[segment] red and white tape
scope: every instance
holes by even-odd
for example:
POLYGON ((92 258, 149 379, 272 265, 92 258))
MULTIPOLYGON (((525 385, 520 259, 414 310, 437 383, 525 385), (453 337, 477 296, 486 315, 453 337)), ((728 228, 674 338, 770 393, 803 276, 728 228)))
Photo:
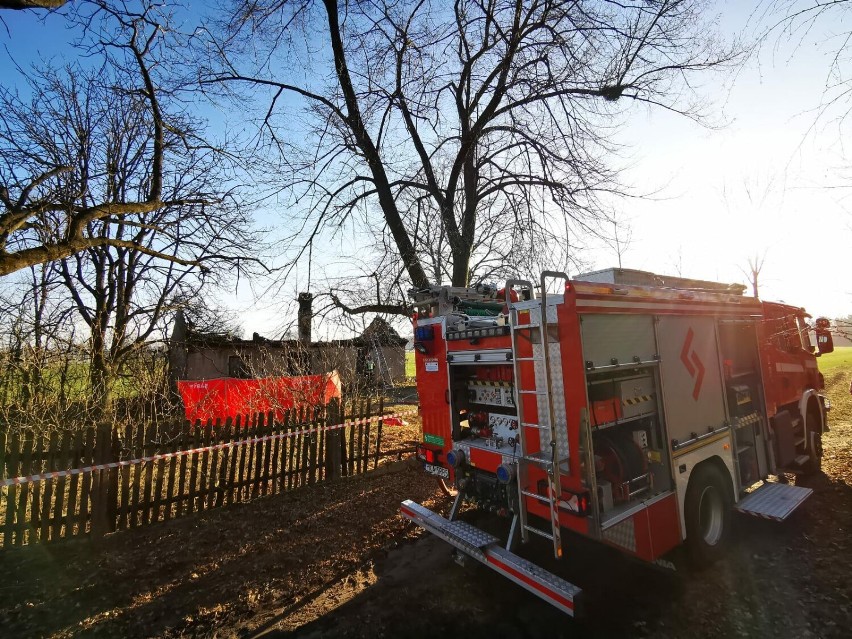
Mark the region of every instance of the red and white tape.
POLYGON ((234 447, 283 439, 341 429, 350 426, 359 425, 381 420, 386 423, 391 420, 390 425, 401 425, 401 418, 415 414, 415 410, 385 415, 379 415, 351 420, 338 424, 307 428, 271 435, 267 435, 180 451, 165 453, 129 460, 125 460, 67 470, 54 471, 31 475, 10 478, 0 481, 0 487, 16 486, 59 478, 78 475, 139 464, 234 447), (399 420, 397 424, 393 422, 399 420))

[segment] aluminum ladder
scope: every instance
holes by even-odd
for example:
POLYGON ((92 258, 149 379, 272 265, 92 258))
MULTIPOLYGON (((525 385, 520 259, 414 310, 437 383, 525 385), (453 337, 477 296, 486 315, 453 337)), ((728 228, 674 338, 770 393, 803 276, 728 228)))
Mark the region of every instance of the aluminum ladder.
POLYGON ((564 461, 557 458, 557 432, 552 395, 552 379, 550 367, 550 349, 548 344, 547 299, 546 286, 548 278, 568 279, 567 275, 560 272, 544 271, 541 276, 541 297, 536 301, 532 283, 526 280, 507 280, 505 290, 509 315, 515 384, 515 403, 518 414, 518 436, 521 453, 517 461, 518 501, 518 516, 522 541, 526 543, 531 533, 550 539, 553 545, 554 556, 558 559, 562 557, 561 525, 559 519, 559 503, 561 499, 560 470, 559 465, 564 461), (543 500, 544 496, 529 488, 529 466, 538 466, 545 471, 548 482, 547 500, 549 504, 551 527, 550 532, 529 524, 525 496, 543 500), (543 396, 548 410, 548 425, 529 421, 524 415, 524 398, 530 396, 543 396), (550 438, 550 450, 530 450, 525 432, 527 428, 538 429, 541 434, 549 430, 550 438), (535 388, 522 388, 522 372, 526 366, 533 366, 537 363, 543 364, 545 382, 543 388, 538 387, 540 382, 533 374, 535 388), (519 356, 519 338, 526 335, 532 344, 534 330, 539 332, 542 355, 529 357, 519 356), (529 300, 511 301, 511 290, 516 286, 529 292, 529 300), (539 310, 539 324, 532 323, 532 312, 535 308, 539 310), (530 319, 527 323, 520 322, 520 313, 529 311, 530 319))
POLYGON ((388 364, 384 355, 378 335, 374 334, 371 339, 371 343, 374 360, 378 369, 379 375, 383 385, 386 388, 393 388, 394 385, 388 364))

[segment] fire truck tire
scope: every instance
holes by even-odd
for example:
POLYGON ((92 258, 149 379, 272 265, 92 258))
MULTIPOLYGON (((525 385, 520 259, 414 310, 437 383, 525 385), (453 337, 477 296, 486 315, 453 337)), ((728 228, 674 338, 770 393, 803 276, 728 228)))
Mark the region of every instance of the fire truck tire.
MULTIPOLYGON (((821 464, 823 452, 822 439, 822 432, 810 432, 809 436, 811 440, 808 444, 808 453, 810 457, 803 469, 805 474, 817 474, 821 472, 821 464)), ((819 424, 820 430, 822 430, 822 425, 820 412, 818 407, 812 402, 807 409, 807 424, 819 424)))
POLYGON ((703 463, 694 470, 688 484, 685 500, 686 547, 692 564, 698 568, 706 567, 717 561, 726 551, 729 542, 732 523, 732 500, 728 483, 718 468, 711 463, 703 463))

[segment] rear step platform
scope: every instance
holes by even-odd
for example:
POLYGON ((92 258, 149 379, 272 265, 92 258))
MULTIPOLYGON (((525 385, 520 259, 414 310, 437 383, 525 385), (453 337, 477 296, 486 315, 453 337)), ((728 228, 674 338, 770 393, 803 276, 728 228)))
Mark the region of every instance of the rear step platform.
POLYGON ((748 495, 733 507, 736 511, 762 518, 779 521, 783 521, 811 495, 813 490, 809 488, 794 485, 765 482, 764 484, 748 495))
POLYGON ((569 615, 575 616, 578 611, 581 589, 571 583, 503 548, 498 538, 469 524, 459 521, 451 521, 417 503, 406 499, 400 506, 400 515, 449 543, 457 549, 474 558, 569 615))

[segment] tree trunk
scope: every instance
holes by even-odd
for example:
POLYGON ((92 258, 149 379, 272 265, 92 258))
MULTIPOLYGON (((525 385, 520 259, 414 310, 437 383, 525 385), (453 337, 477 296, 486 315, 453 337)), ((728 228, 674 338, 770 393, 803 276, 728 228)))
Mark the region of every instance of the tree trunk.
POLYGON ((462 246, 453 249, 453 261, 452 286, 461 287, 467 287, 469 282, 469 266, 472 249, 468 246, 462 246))
POLYGON ((102 419, 108 414, 112 404, 114 381, 114 371, 104 354, 104 337, 97 330, 93 330, 92 341, 92 353, 90 361, 89 379, 91 395, 90 399, 92 408, 94 410, 96 419, 102 419))

